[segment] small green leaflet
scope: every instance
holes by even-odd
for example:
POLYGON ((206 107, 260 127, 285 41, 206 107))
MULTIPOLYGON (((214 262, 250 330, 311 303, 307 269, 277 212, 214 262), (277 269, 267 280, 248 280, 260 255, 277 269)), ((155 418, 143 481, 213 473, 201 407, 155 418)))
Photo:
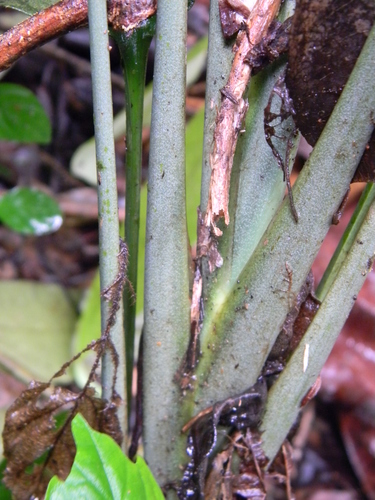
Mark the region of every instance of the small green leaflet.
POLYGON ((56 476, 50 481, 45 498, 47 500, 80 500, 84 499, 97 500, 163 500, 164 496, 143 459, 139 456, 135 464, 123 454, 119 446, 107 435, 93 430, 81 415, 77 414, 72 423, 72 431, 77 449, 76 456, 70 473, 65 482, 60 481, 56 476))
POLYGON ((31 143, 46 144, 50 142, 51 138, 51 127, 50 122, 42 106, 36 97, 31 91, 24 87, 19 85, 8 83, 0 83, 0 140, 5 140, 23 143, 31 143))
POLYGON ((42 191, 36 189, 25 187, 17 187, 4 194, 0 199, 0 221, 13 230, 23 234, 29 234, 39 236, 57 231, 60 227, 63 221, 62 214, 56 201, 42 191))

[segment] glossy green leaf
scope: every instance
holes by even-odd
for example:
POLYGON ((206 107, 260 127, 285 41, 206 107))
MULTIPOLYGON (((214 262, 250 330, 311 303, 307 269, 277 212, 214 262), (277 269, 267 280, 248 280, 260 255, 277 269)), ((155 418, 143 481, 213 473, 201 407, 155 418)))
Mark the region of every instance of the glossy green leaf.
POLYGON ((86 498, 92 500, 121 500, 125 499, 134 500, 157 500, 165 498, 143 459, 138 457, 135 464, 125 456, 118 445, 107 435, 94 431, 79 413, 72 422, 72 431, 77 448, 76 456, 70 474, 64 483, 56 477, 52 478, 47 489, 46 500, 64 500, 68 498, 72 500, 86 498))
POLYGON ((4 195, 0 200, 0 221, 15 231, 25 234, 37 235, 38 236, 57 231, 60 227, 63 221, 61 212, 59 206, 52 198, 41 191, 35 189, 23 187, 13 189, 4 195))
POLYGON ((0 6, 10 7, 23 12, 31 15, 52 5, 58 2, 54 0, 0 0, 0 6))
POLYGON ((19 85, 8 83, 0 83, 0 140, 5 140, 26 143, 33 143, 46 144, 50 142, 51 138, 51 126, 48 118, 42 106, 34 94, 29 90, 19 85))
MULTIPOLYGON (((12 373, 24 380, 28 381, 32 379, 47 380, 71 357, 71 338, 76 320, 76 312, 66 293, 60 286, 53 284, 44 284, 33 282, 17 280, 18 281, 0 281, 0 363, 12 373)), ((67 382, 72 379, 67 375, 62 379, 67 382)))

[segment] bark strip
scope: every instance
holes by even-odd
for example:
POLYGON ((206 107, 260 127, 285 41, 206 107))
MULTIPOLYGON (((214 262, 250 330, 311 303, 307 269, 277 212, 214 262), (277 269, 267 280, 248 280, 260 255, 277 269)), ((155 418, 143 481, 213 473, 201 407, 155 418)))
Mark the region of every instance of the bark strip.
MULTIPOLYGON (((87 25, 88 19, 88 7, 87 0, 63 0, 44 10, 39 12, 5 32, 0 38, 0 71, 8 68, 21 57, 41 45, 68 32, 87 25)), ((156 12, 157 0, 108 0, 108 17, 109 25, 115 30, 131 31, 137 27, 156 12)))
POLYGON ((252 72, 251 55, 255 47, 266 34, 271 23, 277 14, 282 0, 258 0, 251 11, 244 30, 240 31, 237 37, 235 48, 235 54, 232 69, 227 83, 222 90, 222 103, 216 119, 213 150, 210 157, 211 171, 211 177, 207 210, 205 217, 205 225, 210 227, 214 235, 219 236, 223 233, 216 224, 220 218, 224 217, 225 223, 229 224, 228 202, 229 198, 230 177, 236 145, 242 122, 247 111, 248 105, 243 96, 249 81, 252 72))

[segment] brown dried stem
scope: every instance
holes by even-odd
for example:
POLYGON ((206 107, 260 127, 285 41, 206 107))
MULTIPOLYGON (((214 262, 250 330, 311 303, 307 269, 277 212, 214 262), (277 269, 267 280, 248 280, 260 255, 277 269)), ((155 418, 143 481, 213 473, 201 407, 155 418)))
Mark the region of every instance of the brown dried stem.
POLYGON ((222 103, 216 119, 213 150, 210 158, 211 170, 211 177, 207 210, 205 218, 206 226, 211 227, 215 236, 219 236, 223 233, 215 224, 223 216, 226 223, 230 223, 228 209, 230 178, 234 154, 241 125, 247 110, 248 105, 243 96, 249 81, 252 70, 251 58, 254 48, 266 34, 271 23, 277 14, 282 0, 258 0, 252 10, 246 23, 246 29, 239 32, 236 42, 234 60, 227 84, 222 90, 222 103))
MULTIPOLYGON (((88 21, 88 11, 87 0, 63 0, 44 10, 37 13, 4 33, 0 38, 0 71, 9 67, 22 56, 41 45, 68 32, 86 25, 88 21)), ((108 17, 110 25, 115 30, 129 31, 135 28, 143 21, 153 15, 156 11, 156 0, 136 0, 132 2, 119 0, 109 0, 108 5, 108 17)))

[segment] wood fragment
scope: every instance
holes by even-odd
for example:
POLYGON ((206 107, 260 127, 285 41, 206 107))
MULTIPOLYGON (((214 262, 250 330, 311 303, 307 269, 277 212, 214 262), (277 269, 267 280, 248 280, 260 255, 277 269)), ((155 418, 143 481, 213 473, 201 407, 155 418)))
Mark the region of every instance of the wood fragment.
MULTIPOLYGON (((88 19, 88 9, 87 0, 62 0, 54 5, 33 15, 4 33, 0 38, 0 71, 8 68, 21 57, 41 45, 68 32, 87 25, 88 19)), ((108 17, 109 25, 115 30, 130 31, 136 28, 144 21, 156 13, 157 0, 125 0, 108 0, 108 17)))
POLYGON ((87 4, 87 0, 62 0, 56 4, 28 18, 4 33, 0 38, 0 71, 10 67, 13 63, 21 57, 37 47, 55 38, 72 30, 86 25, 88 12, 87 4))
POLYGON ((216 236, 221 236, 222 232, 217 226, 218 219, 224 218, 225 224, 229 225, 229 215, 228 210, 230 178, 234 154, 241 125, 246 113, 248 105, 243 96, 249 81, 252 70, 249 57, 256 46, 266 34, 271 23, 277 14, 282 0, 258 0, 252 9, 244 27, 238 34, 235 46, 235 55, 228 81, 222 92, 222 102, 216 120, 213 149, 210 156, 211 176, 207 210, 205 216, 205 225, 211 228, 212 233, 216 236))

